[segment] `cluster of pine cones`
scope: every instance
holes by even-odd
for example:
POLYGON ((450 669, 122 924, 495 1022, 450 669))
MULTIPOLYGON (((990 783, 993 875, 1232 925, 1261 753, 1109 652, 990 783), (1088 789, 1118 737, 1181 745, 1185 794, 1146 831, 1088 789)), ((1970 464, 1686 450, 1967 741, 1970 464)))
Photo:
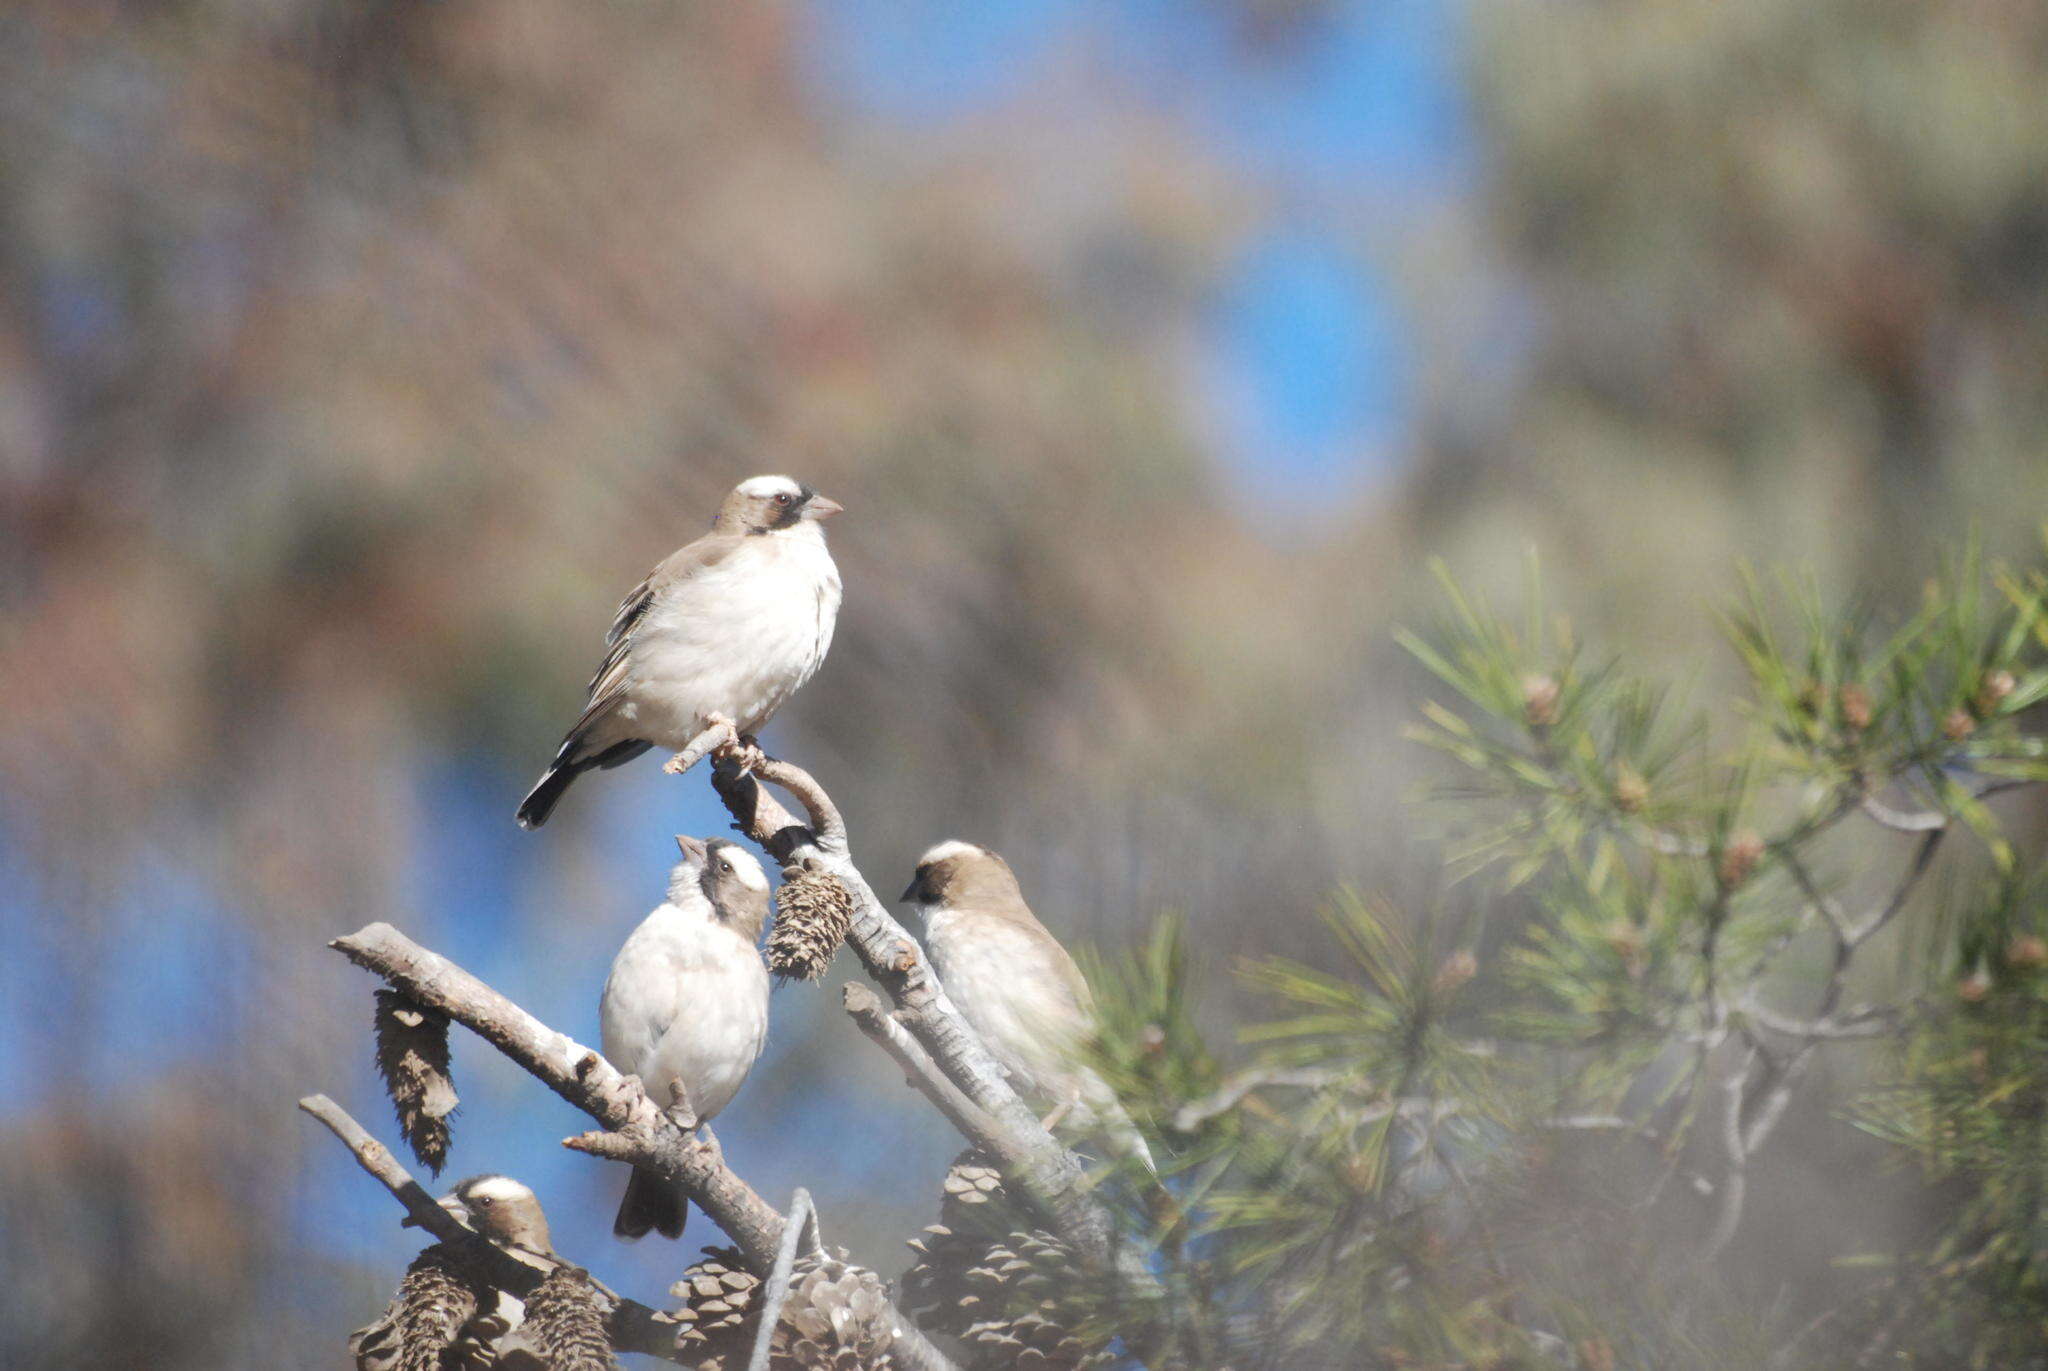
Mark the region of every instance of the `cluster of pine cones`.
POLYGON ((605 1325, 602 1302, 587 1272, 567 1265, 551 1272, 523 1301, 493 1285, 480 1262, 456 1246, 436 1244, 422 1251, 409 1267, 395 1297, 379 1319, 353 1334, 348 1343, 359 1371, 617 1371, 605 1325))
MULTIPOLYGON (((771 1342, 771 1371, 893 1371, 896 1364, 889 1350, 894 1337, 886 1289, 876 1274, 848 1263, 843 1252, 802 1256, 793 1267, 790 1289, 771 1342)), ((738 1251, 728 1248, 706 1248, 704 1259, 690 1267, 671 1292, 683 1302, 673 1316, 678 1326, 677 1348, 692 1371, 739 1371, 747 1365, 755 1339, 765 1283, 743 1268, 738 1251)))
MULTIPOLYGON (((902 1309, 927 1332, 957 1338, 973 1371, 1076 1371, 1108 1361, 1101 1348, 1066 1325, 1060 1312, 1074 1301, 1076 1265, 1070 1251, 1054 1237, 1021 1224, 1022 1210, 1005 1191, 999 1171, 972 1150, 958 1158, 945 1178, 940 1220, 910 1244, 918 1258, 899 1284, 902 1309)), ((771 1365, 777 1371, 892 1371, 885 1290, 874 1274, 850 1265, 840 1255, 800 1260, 772 1346, 771 1365)), ((709 1247, 671 1292, 682 1302, 674 1314, 684 1363, 695 1371, 740 1371, 751 1352, 763 1293, 761 1280, 745 1270, 736 1250, 709 1247)))
MULTIPOLYGON (((971 1150, 955 1160, 944 1181, 940 1219, 909 1244, 917 1258, 899 1283, 900 1307, 927 1332, 957 1339, 971 1371, 1082 1371, 1110 1360, 1101 1344, 1073 1327, 1072 1311, 1082 1302, 1074 1256, 1055 1236, 1031 1228, 994 1165, 971 1150)), ((360 1371, 615 1371, 603 1317, 604 1303, 586 1271, 565 1265, 551 1273, 522 1301, 492 1286, 482 1263, 458 1245, 436 1244, 419 1253, 385 1314, 349 1340, 360 1371)), ((771 1345, 772 1371, 896 1371, 889 1293, 880 1278, 834 1251, 799 1258, 771 1345)), ((708 1248, 673 1288, 677 1351, 692 1371, 743 1371, 752 1352, 766 1288, 733 1248, 708 1248)))
POLYGON ((909 1244, 918 1258, 900 1281, 904 1312, 929 1331, 950 1334, 962 1340, 974 1371, 1075 1371, 1110 1360, 1101 1345, 1071 1326, 1082 1294, 1075 1276, 1080 1268, 1072 1252, 1054 1235, 1027 1227, 1026 1210, 1006 1192, 1000 1173, 983 1154, 971 1149, 957 1158, 945 1178, 940 1219, 909 1244))

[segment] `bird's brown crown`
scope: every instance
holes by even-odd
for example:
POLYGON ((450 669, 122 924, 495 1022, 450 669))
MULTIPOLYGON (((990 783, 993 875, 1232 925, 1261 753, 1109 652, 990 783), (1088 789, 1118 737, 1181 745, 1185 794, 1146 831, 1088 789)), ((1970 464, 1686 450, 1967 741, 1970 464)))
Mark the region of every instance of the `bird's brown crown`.
POLYGON ((909 902, 958 908, 970 907, 996 914, 1015 912, 1030 918, 1016 877, 1004 858, 986 847, 957 840, 945 841, 928 850, 918 863, 913 880, 902 898, 909 902))
POLYGON ((513 1244, 541 1253, 552 1252, 550 1229, 537 1196, 525 1184, 499 1174, 483 1174, 460 1181, 442 1203, 457 1210, 478 1233, 495 1241, 513 1244))

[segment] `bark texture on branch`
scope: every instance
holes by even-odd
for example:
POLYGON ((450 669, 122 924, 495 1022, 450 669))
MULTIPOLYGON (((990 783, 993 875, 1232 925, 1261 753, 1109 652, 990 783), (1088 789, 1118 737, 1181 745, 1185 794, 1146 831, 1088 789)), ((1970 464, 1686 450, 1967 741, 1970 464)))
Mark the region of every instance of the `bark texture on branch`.
MULTIPOLYGON (((649 1098, 636 1079, 620 1074, 597 1052, 552 1029, 468 972, 380 921, 330 945, 413 999, 472 1030, 567 1101, 603 1125, 604 1130, 565 1140, 567 1147, 635 1165, 680 1186, 692 1202, 729 1235, 756 1274, 769 1272, 784 1235, 785 1218, 724 1163, 707 1130, 692 1136, 649 1098)), ((897 1338, 893 1352, 910 1371, 954 1371, 953 1364, 899 1313, 891 1313, 897 1338)), ((629 1348, 674 1357, 673 1327, 667 1324, 664 1349, 629 1348)), ((418 1218, 430 1231, 441 1232, 423 1209, 418 1218)), ((460 1228, 437 1204, 429 1207, 460 1228)), ((411 1195, 400 1195, 412 1210, 411 1195)))
POLYGON ((716 1151, 677 1126, 631 1079, 620 1074, 597 1052, 552 1029, 449 960, 421 947, 387 924, 375 923, 330 944, 356 963, 426 1005, 473 1030, 572 1105, 594 1117, 610 1134, 601 1141, 587 1137, 570 1141, 581 1150, 628 1162, 679 1185, 762 1271, 772 1262, 781 1236, 783 1217, 722 1162, 716 1151))
POLYGON ((996 1129, 995 1121, 953 1084, 889 1011, 872 989, 856 982, 843 987, 843 1006, 856 1025, 904 1070, 907 1082, 918 1088, 970 1143, 977 1144, 996 1129))
MULTIPOLYGON (((460 1248, 490 1271, 495 1284, 523 1298, 548 1274, 565 1263, 542 1254, 491 1244, 435 1201, 386 1147, 367 1132, 346 1110, 322 1093, 300 1099, 299 1108, 326 1126, 347 1148, 366 1172, 379 1181, 403 1205, 411 1222, 437 1239, 460 1248)), ((673 1324, 646 1307, 592 1282, 606 1307, 605 1322, 611 1344, 616 1350, 637 1352, 678 1361, 673 1324)))
POLYGON ((999 1066, 947 997, 920 944, 892 917, 852 860, 843 818, 827 793, 809 773, 777 758, 763 757, 746 770, 724 761, 714 767, 712 782, 741 830, 785 867, 812 865, 837 877, 854 898, 853 918, 846 939, 868 974, 888 995, 896 1008, 891 1018, 923 1048, 946 1078, 980 1113, 972 1140, 994 1157, 1000 1169, 1043 1213, 1050 1226, 1086 1261, 1104 1269, 1116 1261, 1109 1215, 1089 1196, 1081 1162, 1052 1136, 1010 1086, 999 1066), (784 789, 802 804, 809 818, 800 820, 766 790, 763 781, 784 789))

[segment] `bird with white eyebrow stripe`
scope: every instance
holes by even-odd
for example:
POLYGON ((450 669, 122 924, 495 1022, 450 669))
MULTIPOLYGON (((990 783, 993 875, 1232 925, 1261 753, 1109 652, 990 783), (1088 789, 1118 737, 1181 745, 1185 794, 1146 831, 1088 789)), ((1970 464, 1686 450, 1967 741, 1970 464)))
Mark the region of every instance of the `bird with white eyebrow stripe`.
POLYGON ((707 727, 728 721, 741 736, 754 734, 815 673, 829 651, 841 598, 841 576, 826 546, 822 524, 843 507, 787 476, 769 475, 745 480, 727 496, 709 532, 663 560, 621 603, 606 637, 607 654, 590 681, 585 706, 547 769, 517 809, 518 823, 529 830, 543 825, 571 783, 586 770, 616 768, 656 746, 678 752, 707 727))
MULTIPOLYGON (((529 1309, 524 1301, 498 1286, 490 1269, 462 1245, 442 1242, 424 1249, 410 1265, 395 1297, 376 1321, 350 1334, 349 1345, 358 1371, 424 1371, 428 1368, 502 1364, 494 1350, 507 1332, 523 1323, 529 1309)), ((441 1207, 492 1243, 552 1256, 549 1226, 537 1196, 527 1185, 501 1174, 489 1173, 463 1179, 439 1202, 441 1207)))
POLYGON ((1100 1131, 1115 1151, 1157 1172, 1148 1146, 1108 1084, 1080 1058, 1097 1029, 1092 993, 1074 960, 1031 911, 1007 862, 989 848, 951 839, 926 851, 901 899, 915 905, 924 917, 926 947, 946 994, 975 1029, 1020 1090, 1044 1096, 1077 1132, 1100 1131))
POLYGON ((489 1173, 464 1179, 439 1204, 493 1242, 522 1247, 541 1254, 552 1254, 550 1229, 537 1196, 526 1184, 500 1174, 489 1173))
MULTIPOLYGON (((620 1073, 636 1075, 657 1107, 670 1107, 673 1081, 682 1084, 696 1122, 708 1122, 733 1099, 763 1048, 771 982, 757 943, 770 909, 769 882, 757 858, 731 841, 677 836, 683 860, 673 868, 666 900, 632 932, 616 957, 602 992, 600 1014, 603 1054, 620 1073)), ((687 1211, 683 1199, 668 1182, 636 1170, 632 1173, 613 1228, 618 1236, 637 1239, 653 1228, 673 1239, 681 1236, 687 1211)))

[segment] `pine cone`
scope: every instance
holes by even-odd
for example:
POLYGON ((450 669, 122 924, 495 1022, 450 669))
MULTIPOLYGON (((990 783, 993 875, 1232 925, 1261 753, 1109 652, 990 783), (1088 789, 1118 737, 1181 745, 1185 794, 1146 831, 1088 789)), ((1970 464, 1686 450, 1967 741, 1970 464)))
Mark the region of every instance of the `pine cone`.
POLYGON ((1001 1172, 985 1154, 976 1149, 970 1149, 956 1158, 942 1183, 942 1222, 960 1220, 962 1208, 1009 1201, 1001 1172))
POLYGON ((1065 1371, 1108 1360, 1102 1348, 1086 1343, 1066 1326, 1061 1314, 1073 1311, 1083 1293, 1074 1276, 1078 1268, 1071 1250, 1055 1236, 1027 1228, 1025 1214, 1003 1187, 1001 1175, 980 1153, 971 1150, 958 1157, 944 1180, 941 1220, 909 1244, 918 1257, 899 1283, 904 1310, 924 1328, 954 1335, 971 1349, 971 1366, 992 1371, 1023 1366, 1065 1371))
POLYGON ((437 1177, 444 1166, 451 1138, 446 1121, 459 1102, 451 1077, 447 1017, 387 987, 376 991, 375 1029, 377 1066, 394 1106, 401 1131, 414 1155, 437 1177))
POLYGON ((673 1316, 678 1328, 675 1342, 687 1365, 707 1371, 737 1371, 745 1366, 753 1343, 753 1314, 760 1298, 761 1280, 746 1269, 737 1249, 706 1247, 703 1260, 689 1267, 670 1293, 683 1302, 673 1316))
POLYGON ((895 1363, 889 1352, 895 1339, 886 1289, 875 1273, 851 1264, 840 1254, 801 1257, 793 1268, 790 1290, 771 1347, 771 1366, 779 1371, 892 1371, 895 1363))
POLYGON ((550 1272, 525 1302, 525 1318, 518 1330, 503 1340, 496 1371, 618 1371, 606 1329, 602 1301, 586 1270, 565 1266, 550 1272))
MULTIPOLYGON (((792 1272, 790 1289, 771 1346, 771 1367, 778 1371, 893 1371, 895 1362, 888 1352, 894 1336, 885 1288, 875 1273, 850 1265, 841 1255, 799 1258, 792 1272)), ((672 1316, 678 1325, 676 1344, 685 1364, 700 1371, 740 1371, 751 1356, 762 1298, 763 1281, 744 1269, 739 1252, 730 1248, 705 1248, 705 1258, 690 1268, 670 1292, 683 1303, 672 1316)))
POLYGON ((349 1348, 359 1371, 440 1371, 443 1355, 455 1345, 478 1310, 480 1290, 470 1264, 446 1246, 438 1244, 422 1251, 410 1264, 393 1299, 379 1319, 350 1335, 349 1348))
POLYGON ((850 926, 854 905, 853 896, 836 877, 825 871, 807 868, 786 875, 776 894, 777 915, 765 949, 769 970, 782 977, 810 981, 822 976, 850 926))

